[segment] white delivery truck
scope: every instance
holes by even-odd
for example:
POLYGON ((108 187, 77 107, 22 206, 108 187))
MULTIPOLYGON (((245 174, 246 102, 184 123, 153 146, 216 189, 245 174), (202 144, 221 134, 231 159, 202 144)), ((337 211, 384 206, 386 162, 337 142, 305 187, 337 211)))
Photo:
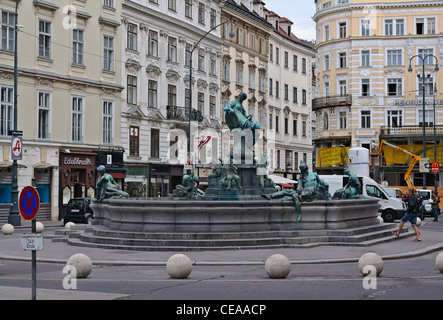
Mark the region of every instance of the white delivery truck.
MULTIPOLYGON (((390 197, 378 183, 369 177, 363 176, 358 176, 362 188, 361 193, 366 196, 376 198, 378 198, 381 206, 379 209, 381 216, 385 222, 392 222, 396 219, 400 219, 406 212, 406 205, 402 200, 390 197)), ((332 197, 336 191, 344 187, 347 183, 350 177, 346 175, 319 175, 320 179, 324 180, 329 186, 329 191, 332 197)))

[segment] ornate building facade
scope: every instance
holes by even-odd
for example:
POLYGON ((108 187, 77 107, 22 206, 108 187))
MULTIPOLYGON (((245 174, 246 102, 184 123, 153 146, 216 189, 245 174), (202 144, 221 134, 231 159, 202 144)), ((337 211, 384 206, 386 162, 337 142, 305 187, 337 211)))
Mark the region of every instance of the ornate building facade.
MULTIPOLYGON (((424 124, 427 152, 431 162, 436 160, 441 162, 442 131, 439 125, 443 120, 441 116, 441 90, 438 89, 443 79, 442 71, 437 72, 435 66, 443 66, 443 42, 441 34, 443 30, 442 1, 399 1, 379 2, 360 0, 315 0, 316 12, 312 19, 316 22, 317 42, 317 96, 313 101, 312 108, 316 115, 317 123, 315 143, 317 156, 317 171, 324 173, 341 173, 344 163, 340 155, 345 147, 363 147, 369 149, 372 155, 370 161, 371 175, 378 181, 386 181, 391 185, 406 185, 403 176, 408 167, 407 157, 400 161, 387 161, 386 157, 377 158, 377 151, 381 138, 396 145, 409 146, 411 151, 418 154, 423 154, 423 142, 422 133, 424 124), (423 111, 423 78, 425 83, 425 106, 423 111), (434 139, 433 132, 434 125, 437 125, 438 136, 434 139), (434 140, 437 147, 437 156, 434 157, 434 140), (436 103, 436 113, 434 113, 434 99, 436 103), (410 63, 413 72, 408 72, 410 63), (423 76, 423 64, 426 70, 423 76)), ((420 186, 424 180, 416 167, 413 174, 414 183, 420 186)), ((392 154, 393 150, 388 148, 384 151, 392 154)), ((428 174, 428 181, 435 178, 428 174)))

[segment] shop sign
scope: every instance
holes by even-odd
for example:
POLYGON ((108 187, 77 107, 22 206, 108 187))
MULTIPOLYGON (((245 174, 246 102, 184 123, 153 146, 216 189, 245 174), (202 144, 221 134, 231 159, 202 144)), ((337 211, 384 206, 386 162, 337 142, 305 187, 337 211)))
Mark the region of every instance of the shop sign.
POLYGON ((82 159, 79 157, 65 157, 64 160, 64 165, 75 165, 86 166, 90 166, 93 164, 92 160, 88 157, 84 159, 82 159))

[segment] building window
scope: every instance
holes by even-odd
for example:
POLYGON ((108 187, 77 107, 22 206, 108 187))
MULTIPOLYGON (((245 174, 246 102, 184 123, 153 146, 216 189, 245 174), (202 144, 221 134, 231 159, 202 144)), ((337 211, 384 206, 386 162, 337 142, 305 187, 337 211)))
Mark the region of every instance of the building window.
POLYGON ((284 100, 287 101, 289 100, 289 87, 286 83, 284 86, 284 100))
POLYGON ((284 51, 284 66, 285 68, 289 68, 289 53, 286 51, 284 51))
POLYGON ((107 7, 114 8, 114 0, 103 0, 103 6, 107 7))
POLYGON ((324 56, 324 71, 326 71, 330 70, 330 58, 329 54, 328 54, 324 56))
POLYGON ((192 19, 192 0, 185 0, 185 16, 192 19))
POLYGON ((177 62, 177 39, 175 38, 169 37, 168 40, 168 61, 175 62, 177 62))
POLYGON ((205 71, 205 50, 203 49, 199 49, 198 52, 198 70, 201 71, 205 71))
POLYGON ((284 133, 287 134, 289 133, 289 119, 286 117, 285 116, 284 123, 284 133))
POLYGON ((272 96, 273 96, 273 79, 271 78, 269 78, 269 95, 272 96))
POLYGON ((389 110, 388 109, 387 114, 388 127, 401 127, 402 125, 402 111, 400 110, 389 110))
POLYGON ((216 11, 215 9, 211 9, 210 14, 210 26, 211 28, 215 28, 217 23, 216 20, 216 11))
POLYGON ((304 89, 302 89, 302 104, 305 105, 307 104, 307 91, 304 89))
POLYGON ((103 143, 106 144, 112 144, 113 142, 113 105, 114 105, 113 101, 105 100, 103 102, 103 143))
POLYGON ((346 129, 347 127, 347 113, 345 112, 340 112, 339 115, 339 129, 346 129))
POLYGON ((130 125, 129 134, 130 138, 129 139, 129 155, 132 156, 139 156, 139 127, 131 126, 130 125))
POLYGON ((276 98, 279 98, 279 81, 276 81, 276 90, 275 88, 276 94, 276 98))
POLYGON ((298 101, 298 91, 297 87, 293 87, 293 103, 297 103, 298 101))
POLYGON ((276 49, 275 53, 276 59, 276 64, 279 64, 279 49, 277 46, 276 49))
POLYGON ((398 66, 402 65, 402 50, 387 50, 387 65, 390 66, 398 66))
POLYGON ((73 96, 72 99, 72 107, 71 111, 72 111, 71 117, 72 115, 71 133, 72 137, 72 141, 77 142, 82 142, 83 138, 83 121, 84 103, 84 99, 83 97, 73 96))
POLYGON ((293 71, 297 71, 298 67, 298 57, 297 55, 293 55, 293 71))
POLYGON ((369 96, 370 94, 370 79, 362 79, 361 82, 361 95, 364 96, 369 96))
POLYGON ((9 135, 9 132, 12 127, 13 119, 13 103, 14 99, 13 88, 5 87, 0 85, 0 91, 1 95, 0 102, 0 111, 2 116, 0 118, 0 135, 4 136, 9 135))
POLYGON ((114 38, 109 36, 104 36, 104 64, 103 69, 107 71, 114 71, 114 38))
POLYGON ((43 92, 39 91, 38 94, 38 139, 50 139, 50 121, 51 99, 51 93, 47 92, 43 92))
POLYGON ((131 50, 137 51, 137 41, 138 29, 137 25, 130 23, 128 24, 127 37, 127 48, 131 50))
POLYGON ((199 23, 204 25, 205 23, 205 4, 203 3, 199 3, 198 12, 198 21, 199 23))
POLYGON ((159 150, 160 144, 159 146, 160 140, 159 133, 159 129, 151 129, 151 157, 154 158, 159 158, 159 150))
POLYGON ((435 61, 433 57, 428 55, 433 55, 434 51, 432 48, 430 49, 418 49, 418 54, 422 59, 420 59, 420 65, 422 60, 423 59, 425 64, 435 64, 435 61))
POLYGON ((416 18, 415 22, 416 32, 417 35, 428 34, 435 34, 436 32, 436 19, 433 17, 429 17, 425 18, 416 18))
POLYGON ((237 77, 236 81, 237 80, 236 84, 240 86, 244 85, 243 84, 243 68, 241 67, 237 67, 237 77))
POLYGON ((137 104, 137 77, 129 75, 127 77, 127 103, 130 104, 137 104))
POLYGON ((361 128, 371 128, 371 112, 367 110, 362 110, 361 113, 361 128))
POLYGON ((149 46, 148 51, 149 55, 154 57, 158 57, 158 33, 154 31, 149 31, 149 46))
POLYGON ((157 81, 149 80, 148 81, 148 107, 151 108, 157 108, 157 81))
POLYGON ((204 93, 200 92, 198 92, 198 111, 201 112, 202 115, 204 115, 204 105, 205 101, 204 103, 205 98, 204 97, 204 93))
POLYGON ((339 92, 340 96, 345 96, 347 93, 347 81, 345 80, 339 80, 339 92))
POLYGON ((216 70, 217 72, 216 67, 217 63, 216 62, 216 54, 212 53, 210 55, 210 68, 209 73, 212 75, 216 75, 216 70))
POLYGON ((329 25, 325 25, 324 28, 324 41, 329 41, 330 37, 329 25))
POLYGON ((339 38, 346 38, 347 36, 347 23, 345 22, 340 22, 339 25, 339 38))
POLYGON ((423 118, 423 110, 419 110, 419 124, 417 124, 421 127, 423 127, 423 120, 424 120, 424 124, 425 127, 429 127, 433 126, 434 122, 434 114, 433 110, 425 110, 425 115, 424 119, 423 118))
POLYGON ((250 72, 249 75, 249 89, 254 90, 255 90, 255 72, 250 72))
POLYGON ((293 135, 296 136, 298 135, 297 120, 295 119, 293 119, 293 135))
POLYGON ((370 66, 370 50, 362 50, 361 53, 361 66, 370 66))
POLYGON ((84 63, 84 31, 79 29, 73 29, 73 54, 72 63, 78 65, 83 65, 84 63))
POLYGON ((41 58, 50 59, 51 57, 51 37, 52 37, 51 33, 52 33, 51 29, 52 25, 51 22, 40 20, 39 21, 39 57, 41 58))
POLYGON ((275 128, 276 132, 279 132, 279 117, 277 114, 275 117, 275 128))
POLYGON ((176 106, 177 104, 177 96, 176 98, 177 93, 177 89, 175 85, 168 85, 168 105, 171 106, 176 106))
POLYGON ((268 45, 270 46, 269 61, 273 61, 273 44, 268 45))
POLYGON ((306 74, 307 70, 307 66, 306 59, 304 58, 302 58, 302 73, 305 74, 306 74))
POLYGON ((361 36, 370 36, 370 20, 368 19, 363 19, 360 21, 361 25, 361 36))
POLYGON ((387 92, 388 96, 401 96, 402 94, 402 79, 400 78, 388 78, 387 81, 387 92))
POLYGON ((16 26, 15 17, 15 13, 8 12, 6 11, 2 11, 1 24, 1 50, 5 51, 9 51, 13 52, 15 49, 15 24, 16 26))
MULTIPOLYGON (((303 120, 302 123, 302 137, 306 137, 307 135, 307 121, 303 120)), ((304 161, 305 163, 307 162, 305 161, 304 161)))
POLYGON ((169 10, 176 11, 176 0, 168 0, 168 8, 169 10))
POLYGON ((338 68, 346 68, 347 66, 347 59, 346 52, 340 52, 338 56, 339 60, 338 66, 340 67, 338 68))
POLYGON ((192 44, 186 43, 185 48, 185 66, 189 67, 191 62, 191 56, 192 48, 192 44))
POLYGON ((265 77, 263 75, 259 75, 259 91, 261 92, 265 92, 265 77))
POLYGON ((223 71, 223 80, 226 81, 230 81, 230 66, 229 62, 225 62, 223 66, 224 70, 223 71))
POLYGON ((210 109, 210 119, 215 119, 216 117, 216 97, 212 95, 210 95, 210 105, 209 103, 210 109))

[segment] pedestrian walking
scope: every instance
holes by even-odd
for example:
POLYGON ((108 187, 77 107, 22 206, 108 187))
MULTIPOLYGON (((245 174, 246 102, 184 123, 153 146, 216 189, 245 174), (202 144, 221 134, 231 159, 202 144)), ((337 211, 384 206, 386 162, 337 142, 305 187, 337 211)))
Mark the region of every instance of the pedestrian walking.
POLYGON ((440 210, 439 206, 440 200, 436 191, 433 191, 433 196, 432 209, 434 216, 434 220, 432 221, 438 221, 438 216, 440 212, 440 210))
POLYGON ((405 223, 409 221, 416 234, 416 238, 413 240, 414 242, 421 241, 420 233, 416 224, 419 211, 420 204, 418 199, 415 193, 415 188, 408 188, 408 195, 407 200, 408 208, 406 214, 402 217, 400 222, 398 231, 392 231, 393 235, 394 233, 398 238, 405 223))

